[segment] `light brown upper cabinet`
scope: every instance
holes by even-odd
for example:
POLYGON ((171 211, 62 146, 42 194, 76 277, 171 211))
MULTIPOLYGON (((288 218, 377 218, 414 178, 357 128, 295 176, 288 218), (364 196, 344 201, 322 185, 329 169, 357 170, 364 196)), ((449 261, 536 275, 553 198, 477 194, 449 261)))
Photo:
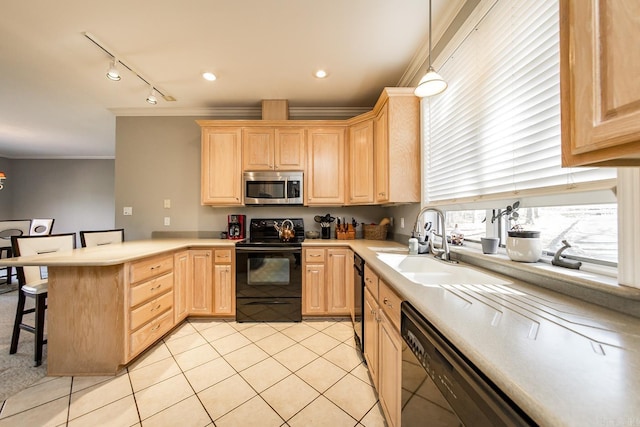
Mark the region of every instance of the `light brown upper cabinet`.
POLYGON ((562 166, 640 166, 640 58, 634 47, 640 38, 640 3, 636 0, 599 1, 595 0, 560 0, 561 103, 562 119, 562 166))
POLYGON ((243 170, 248 171, 271 170, 304 170, 305 163, 304 140, 305 130, 301 128, 248 127, 243 129, 242 138, 243 170))
POLYGON ((420 202, 420 124, 419 115, 420 111, 419 100, 413 93, 413 88, 385 88, 374 109, 377 113, 374 120, 375 200, 376 204, 397 203, 420 202))
POLYGON ((372 204, 374 201, 374 141, 373 120, 367 120, 349 127, 349 204, 372 204))
POLYGON ((242 205, 242 186, 241 181, 242 177, 241 162, 241 128, 217 128, 203 127, 202 132, 201 173, 201 204, 206 205, 242 205))
POLYGON ((345 127, 332 127, 330 128, 309 128, 308 133, 307 149, 306 192, 307 205, 341 205, 345 203, 345 157, 346 153, 345 140, 345 127))

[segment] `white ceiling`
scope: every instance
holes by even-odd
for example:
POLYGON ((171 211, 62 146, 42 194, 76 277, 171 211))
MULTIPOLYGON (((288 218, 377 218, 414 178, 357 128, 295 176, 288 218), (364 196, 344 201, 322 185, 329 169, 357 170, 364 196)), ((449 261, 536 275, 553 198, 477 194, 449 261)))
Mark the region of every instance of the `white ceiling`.
MULTIPOLYGON (((191 115, 216 118, 232 111, 248 114, 259 111, 261 99, 288 99, 292 110, 304 107, 336 108, 348 111, 370 110, 384 86, 409 85, 425 71, 423 64, 428 33, 428 1, 422 0, 117 0, 95 2, 84 0, 3 0, 0 16, 0 158, 113 158, 115 154, 115 117, 119 115, 191 115), (122 81, 113 82, 104 77, 111 57, 84 36, 84 32, 90 33, 167 95, 175 96, 176 102, 167 102, 160 97, 156 107, 145 103, 150 87, 121 66, 122 81), (313 78, 313 72, 319 68, 327 69, 329 77, 323 80, 313 78), (219 79, 209 83, 200 76, 203 71, 213 71, 219 79)), ((433 34, 436 41, 465 1, 433 0, 433 34)))

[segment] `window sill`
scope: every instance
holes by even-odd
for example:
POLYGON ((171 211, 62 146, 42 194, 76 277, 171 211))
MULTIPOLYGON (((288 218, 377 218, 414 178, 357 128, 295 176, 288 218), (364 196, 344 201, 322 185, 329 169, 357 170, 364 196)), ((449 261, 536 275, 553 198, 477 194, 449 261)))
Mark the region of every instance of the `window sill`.
POLYGON ((508 257, 504 248, 500 248, 498 253, 491 255, 482 253, 480 245, 472 242, 465 242, 465 246, 451 246, 451 251, 458 260, 520 280, 624 313, 640 318, 640 289, 618 284, 616 269, 593 265, 584 264, 579 271, 550 265, 551 258, 547 258, 535 263, 526 263, 511 261, 508 257))

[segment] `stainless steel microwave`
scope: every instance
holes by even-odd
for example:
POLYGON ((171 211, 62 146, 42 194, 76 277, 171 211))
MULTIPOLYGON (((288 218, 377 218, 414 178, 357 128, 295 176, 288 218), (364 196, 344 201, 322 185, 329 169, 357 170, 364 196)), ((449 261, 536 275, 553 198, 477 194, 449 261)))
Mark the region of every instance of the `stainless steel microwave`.
POLYGON ((245 205, 303 205, 303 171, 280 172, 274 171, 243 172, 244 200, 245 205))

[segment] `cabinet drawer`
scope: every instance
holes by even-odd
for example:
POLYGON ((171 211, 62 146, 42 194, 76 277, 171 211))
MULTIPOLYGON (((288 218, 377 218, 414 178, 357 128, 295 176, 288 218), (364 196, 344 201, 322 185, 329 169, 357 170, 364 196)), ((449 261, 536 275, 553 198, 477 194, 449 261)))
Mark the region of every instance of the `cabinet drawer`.
POLYGON ((173 309, 171 309, 150 322, 135 332, 131 333, 129 339, 130 356, 132 356, 147 348, 154 342, 173 327, 173 309))
POLYGON ((134 283, 154 277, 170 271, 173 269, 173 255, 160 256, 144 259, 130 264, 130 278, 129 283, 134 283))
POLYGON ((231 250, 215 250, 214 257, 214 262, 217 264, 225 264, 231 263, 232 259, 231 254, 231 250))
POLYGON ((379 280, 379 303, 385 313, 398 331, 400 330, 401 308, 401 304, 402 300, 383 280, 379 280))
POLYGON ((305 261, 308 263, 324 263, 325 261, 325 250, 323 249, 306 249, 305 252, 305 261))
POLYGON ((130 330, 134 330, 146 323, 163 312, 172 308, 173 306, 173 292, 168 292, 154 299, 131 311, 130 316, 130 330))
POLYGON ((130 296, 130 307, 134 307, 173 288, 173 282, 174 280, 173 273, 169 273, 131 287, 130 296))
POLYGON ((374 298, 378 299, 379 291, 378 292, 379 287, 378 282, 379 282, 377 274, 366 265, 364 267, 364 277, 365 285, 369 290, 374 297, 374 298))

